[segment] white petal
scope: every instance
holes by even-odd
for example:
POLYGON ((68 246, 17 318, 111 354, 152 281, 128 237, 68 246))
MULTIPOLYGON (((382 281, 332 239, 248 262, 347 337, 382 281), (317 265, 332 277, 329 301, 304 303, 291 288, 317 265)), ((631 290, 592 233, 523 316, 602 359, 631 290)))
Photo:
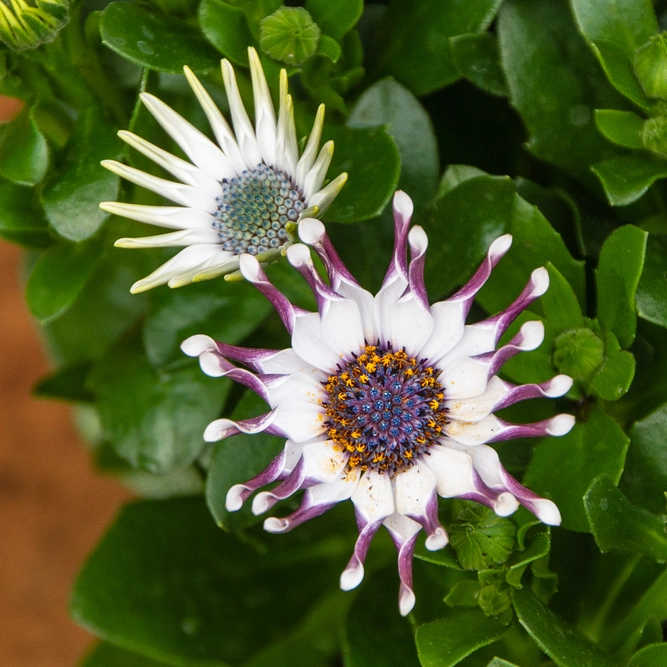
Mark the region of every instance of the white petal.
POLYGON ((391 340, 391 324, 390 309, 398 300, 403 294, 407 286, 407 278, 397 274, 394 279, 382 286, 382 287, 375 297, 374 308, 375 327, 378 333, 378 341, 382 346, 391 340))
POLYGON ((195 165, 218 180, 232 177, 237 173, 226 156, 215 144, 181 116, 162 101, 148 93, 141 93, 140 98, 147 108, 195 165))
POLYGON ((429 455, 423 457, 423 462, 436 476, 436 488, 438 495, 446 498, 463 496, 476 488, 473 483, 473 458, 465 452, 436 444, 428 449, 429 455))
POLYGON ((490 415, 476 422, 463 422, 455 420, 451 420, 444 426, 444 430, 448 436, 460 443, 467 445, 476 445, 491 441, 499 435, 504 430, 505 426, 495 415, 490 415))
POLYGON ((269 404, 274 407, 286 400, 291 398, 315 404, 320 405, 325 396, 325 392, 319 380, 311 374, 298 373, 294 373, 288 376, 280 377, 266 381, 269 398, 269 404))
POLYGON ((333 351, 341 358, 349 358, 351 352, 357 352, 363 349, 365 343, 363 326, 359 308, 356 302, 350 299, 331 300, 327 305, 326 311, 321 318, 321 326, 322 338, 333 351))
POLYGON ((169 287, 174 288, 179 287, 226 273, 230 273, 238 269, 238 255, 220 249, 217 254, 212 255, 199 265, 186 272, 182 272, 170 279, 168 283, 169 287))
POLYGON ((188 246, 198 244, 209 244, 216 243, 219 239, 217 232, 213 229, 187 229, 164 234, 146 237, 128 237, 119 239, 113 244, 117 247, 130 248, 157 247, 171 247, 188 246))
POLYGON ((340 450, 332 441, 326 441, 313 444, 309 444, 304 446, 302 455, 305 467, 305 476, 307 480, 314 480, 320 483, 330 483, 335 481, 339 478, 348 459, 348 455, 340 450))
POLYGON ((302 358, 291 348, 284 349, 286 350, 277 351, 275 355, 266 358, 256 363, 263 373, 270 374, 283 374, 302 373, 313 376, 318 381, 325 379, 325 374, 302 358))
POLYGON ((358 516, 362 518, 365 523, 371 523, 382 520, 394 512, 394 499, 392 486, 389 474, 380 474, 374 471, 366 471, 361 477, 352 498, 358 516))
POLYGON ((312 403, 295 399, 289 399, 281 402, 277 408, 273 423, 290 439, 298 443, 302 443, 320 436, 324 430, 325 413, 323 407, 312 403))
POLYGON ((216 198, 221 192, 220 183, 216 178, 197 167, 175 156, 128 131, 119 131, 118 136, 130 145, 170 173, 184 183, 201 189, 210 196, 216 198))
POLYGON ((425 464, 419 463, 397 474, 394 481, 395 493, 396 512, 414 518, 426 515, 426 504, 436 489, 436 476, 425 464))
POLYGON ((212 229, 214 218, 209 212, 186 207, 154 206, 138 205, 120 202, 101 202, 100 208, 112 214, 138 221, 166 228, 177 229, 212 229))
POLYGON ((245 169, 255 165, 247 165, 233 133, 226 120, 206 90, 191 70, 185 65, 184 73, 207 117, 218 143, 238 175, 245 169))
POLYGON ((275 163, 276 140, 277 130, 275 113, 264 72, 259 58, 256 51, 252 46, 248 50, 253 90, 255 109, 255 131, 260 150, 265 163, 271 165, 275 163))
POLYGON ((306 175, 312 167, 315 161, 321 137, 324 119, 325 109, 325 105, 321 103, 318 108, 315 120, 307 143, 303 153, 297 165, 296 174, 296 181, 300 188, 302 188, 306 175))
POLYGON ((201 354, 207 351, 212 351, 216 349, 216 342, 209 336, 201 334, 197 334, 189 337, 181 345, 181 350, 187 355, 191 357, 197 357, 201 354))
POLYGON ((255 133, 244 106, 240 95, 233 68, 226 59, 221 62, 223 80, 228 100, 237 142, 245 161, 249 168, 255 168, 261 161, 261 154, 255 133))
POLYGON ((496 405, 508 392, 511 386, 501 380, 497 376, 493 376, 489 381, 484 392, 481 394, 472 398, 466 399, 445 400, 445 406, 447 409, 449 418, 454 420, 466 422, 478 421, 489 415, 493 410, 496 405))
POLYGON ((464 333, 465 316, 463 310, 463 303, 459 301, 442 301, 431 306, 431 314, 434 320, 434 327, 430 337, 419 353, 419 358, 427 358, 434 364, 459 342, 464 333))
POLYGON ((321 321, 318 312, 300 316, 296 319, 292 336, 292 346, 297 355, 313 366, 328 373, 332 372, 341 360, 340 356, 325 343, 321 333, 321 321))
POLYGON ((217 210, 217 204, 214 199, 198 188, 166 180, 146 173, 134 168, 112 160, 105 160, 100 163, 106 168, 120 176, 140 186, 148 189, 181 205, 211 213, 217 210))
POLYGON ((349 175, 344 172, 335 178, 322 189, 314 193, 306 202, 307 207, 317 207, 318 211, 318 215, 321 215, 330 205, 339 193, 347 181, 349 175))
POLYGON ((320 190, 325 179, 327 171, 332 159, 334 151, 334 141, 328 141, 323 146, 314 164, 306 176, 303 185, 304 200, 308 201, 314 194, 320 190))
POLYGON ((277 128, 276 151, 276 163, 280 169, 285 170, 290 176, 295 177, 298 158, 298 147, 296 139, 296 131, 294 121, 294 114, 292 98, 288 93, 288 79, 286 70, 282 69, 280 73, 280 95, 279 114, 277 128))
POLYGON ((389 331, 384 330, 384 336, 392 342, 394 349, 405 347, 407 352, 412 356, 417 355, 430 337, 434 328, 434 321, 429 310, 425 308, 411 291, 388 308, 387 322, 389 331))
POLYGON ((441 384, 448 399, 454 399, 475 397, 481 395, 486 389, 489 372, 489 362, 468 357, 457 358, 445 368, 439 378, 441 384))

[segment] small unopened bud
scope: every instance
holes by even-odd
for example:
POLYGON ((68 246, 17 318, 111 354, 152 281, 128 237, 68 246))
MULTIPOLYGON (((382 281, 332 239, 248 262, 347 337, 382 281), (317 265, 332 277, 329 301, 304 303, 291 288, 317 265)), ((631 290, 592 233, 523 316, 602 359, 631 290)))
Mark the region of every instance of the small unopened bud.
POLYGON ((636 51, 634 65, 636 75, 648 97, 653 98, 667 98, 667 34, 663 32, 652 36, 650 40, 636 51))
POLYGON ((67 22, 69 18, 69 3, 65 0, 11 0, 11 7, 0 0, 0 39, 6 46, 15 51, 19 51, 35 48, 43 43, 52 41, 60 30, 67 22))

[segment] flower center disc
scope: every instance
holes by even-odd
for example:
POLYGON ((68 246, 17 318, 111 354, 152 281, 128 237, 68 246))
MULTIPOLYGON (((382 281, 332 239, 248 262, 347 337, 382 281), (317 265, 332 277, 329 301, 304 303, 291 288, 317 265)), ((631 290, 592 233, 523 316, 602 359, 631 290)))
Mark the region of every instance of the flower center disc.
POLYGON ((255 255, 268 249, 281 247, 287 239, 286 225, 291 221, 296 222, 305 205, 303 197, 286 174, 259 163, 255 169, 243 171, 240 177, 222 180, 222 193, 216 200, 218 207, 214 215, 213 227, 217 229, 224 249, 239 254, 246 252, 255 255))
POLYGON ((443 389, 437 379, 440 372, 426 365, 426 360, 419 361, 408 356, 404 349, 395 352, 389 347, 368 345, 361 355, 352 354, 352 358, 324 383, 329 396, 323 404, 326 409, 327 418, 325 425, 329 437, 350 454, 347 466, 393 473, 413 465, 419 455, 440 439, 443 426, 447 423, 443 389))

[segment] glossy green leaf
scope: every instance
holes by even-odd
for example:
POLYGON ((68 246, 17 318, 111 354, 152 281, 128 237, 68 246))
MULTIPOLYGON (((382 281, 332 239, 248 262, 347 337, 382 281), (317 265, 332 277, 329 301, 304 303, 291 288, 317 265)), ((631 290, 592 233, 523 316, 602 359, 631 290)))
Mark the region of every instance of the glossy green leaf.
POLYGON ((272 14, 261 21, 260 46, 263 51, 276 60, 291 65, 300 65, 308 58, 316 53, 321 31, 308 12, 302 7, 281 7, 272 14))
POLYGON ((451 569, 460 570, 462 569, 450 545, 438 551, 430 551, 426 549, 423 542, 418 542, 415 548, 414 557, 429 563, 445 566, 451 569))
POLYGON ((485 616, 478 608, 463 612, 457 610, 450 616, 422 625, 417 629, 416 638, 417 648, 420 661, 423 667, 452 667, 479 648, 490 644, 499 639, 507 633, 508 627, 502 625, 494 619, 485 616))
POLYGON ((635 358, 630 352, 620 350, 618 342, 613 336, 615 343, 611 350, 607 345, 605 351, 606 358, 601 367, 592 378, 591 385, 597 394, 607 401, 615 401, 622 397, 628 390, 634 378, 636 365, 635 358))
POLYGON ((649 234, 647 242, 644 266, 636 292, 636 298, 637 312, 640 317, 663 327, 667 327, 667 237, 653 234, 649 234))
POLYGON ((453 60, 460 74, 484 91, 497 96, 507 96, 507 87, 500 63, 500 57, 497 39, 492 33, 486 32, 459 35, 450 39, 453 60))
POLYGON ((331 515, 317 523, 327 532, 309 533, 303 530, 277 537, 266 536, 259 550, 218 529, 201 498, 182 498, 163 501, 143 501, 125 507, 84 566, 74 586, 70 606, 73 618, 98 636, 123 648, 174 665, 219 666, 242 663, 288 633, 309 611, 321 596, 334 591, 338 579, 330 575, 344 566, 348 544, 342 539, 329 539, 325 549, 314 550, 305 548, 314 538, 319 542, 329 532, 339 530, 331 515))
POLYGON ((635 50, 646 42, 658 29, 656 17, 650 0, 572 0, 572 8, 579 28, 582 33, 589 41, 604 40, 613 42, 621 46, 630 55, 634 55, 635 50))
POLYGON ((334 2, 330 0, 306 0, 305 7, 314 20, 324 33, 336 39, 340 39, 354 27, 361 16, 364 6, 363 0, 338 0, 334 2))
POLYGON ((179 366, 157 372, 152 368, 138 338, 123 338, 107 352, 90 376, 90 387, 95 394, 105 436, 113 445, 116 452, 134 466, 159 474, 187 466, 195 460, 204 446, 202 435, 207 425, 218 416, 229 388, 229 380, 206 377, 194 361, 187 361, 179 366))
MULTIPOLYGON (((583 326, 584 322, 581 305, 573 287, 564 276, 551 262, 547 262, 546 267, 549 273, 550 284, 547 291, 532 308, 545 314, 548 325, 554 333, 583 326)), ((570 270, 570 275, 580 276, 570 270)), ((579 289, 583 290, 583 285, 579 285, 579 289)))
POLYGON ((500 0, 468 0, 463 4, 454 0, 423 0, 417 3, 410 0, 393 0, 389 5, 385 20, 388 30, 381 43, 380 68, 383 74, 392 76, 412 90, 416 95, 424 95, 457 80, 460 75, 454 63, 448 38, 457 35, 484 31, 492 21, 500 5, 500 0))
MULTIPOLYGON (((207 501, 212 514, 219 525, 227 531, 238 531, 263 521, 265 517, 257 517, 251 513, 251 499, 238 511, 229 513, 225 504, 227 492, 233 485, 246 482, 269 466, 270 462, 284 449, 285 439, 265 433, 260 433, 255 435, 240 434, 221 441, 214 445, 209 465, 206 489, 207 501)), ((260 398, 251 391, 247 391, 234 409, 231 418, 236 421, 256 417, 269 411, 269 406, 260 398)))
POLYGON ((471 504, 460 512, 453 523, 448 528, 450 542, 459 562, 464 569, 473 570, 489 569, 505 562, 510 555, 515 544, 516 532, 516 527, 509 519, 497 516, 490 508, 477 504, 471 504))
POLYGON ((271 311, 271 305, 260 292, 245 282, 227 285, 219 281, 208 281, 176 290, 155 290, 150 293, 150 310, 144 326, 143 339, 148 358, 155 367, 161 367, 170 361, 184 358, 179 345, 191 335, 205 334, 229 344, 237 344, 257 327, 271 311))
POLYGON ((0 238, 32 248, 43 249, 51 245, 52 239, 48 230, 48 224, 35 196, 35 192, 30 188, 9 183, 0 183, 0 238))
POLYGON ((0 126, 0 176, 19 185, 33 186, 41 182, 45 176, 49 163, 49 151, 45 137, 38 127, 32 112, 27 107, 13 120, 0 126))
POLYGON ((525 588, 514 593, 514 606, 518 619, 526 630, 545 653, 550 656, 559 667, 608 667, 607 658, 598 653, 596 649, 581 635, 562 621, 539 600, 532 592, 525 588))
POLYGON ((343 650, 345 667, 416 667, 420 664, 415 646, 414 631, 408 619, 402 618, 396 611, 396 597, 395 593, 396 577, 395 568, 391 566, 372 574, 364 584, 364 588, 353 602, 345 623, 344 646, 343 650))
POLYGON ((621 475, 629 440, 615 420, 607 415, 599 404, 593 404, 588 415, 577 423, 571 432, 563 436, 543 439, 537 446, 523 481, 526 486, 537 493, 550 498, 557 504, 561 513, 564 527, 586 533, 589 529, 584 509, 583 498, 594 477, 607 473, 616 484, 621 475))
POLYGON ((60 368, 41 379, 33 389, 33 395, 42 398, 48 398, 67 401, 89 403, 93 401, 93 395, 86 387, 86 381, 91 369, 91 364, 87 362, 74 363, 60 368))
POLYGON ((664 33, 651 34, 649 40, 638 49, 634 55, 634 67, 636 75, 648 97, 665 99, 667 95, 667 78, 665 72, 667 68, 667 41, 664 33))
POLYGON ((503 659, 496 657, 492 661, 488 663, 487 667, 518 667, 518 666, 503 659))
POLYGON ((624 51, 623 47, 612 41, 598 40, 590 44, 592 49, 603 69, 610 83, 622 94, 644 110, 648 110, 651 106, 651 101, 646 95, 635 74, 631 56, 624 51))
POLYGON ((644 195, 650 186, 657 180, 667 177, 667 159, 653 153, 645 152, 637 152, 630 155, 611 158, 593 165, 592 170, 599 178, 609 202, 612 206, 624 206, 634 202, 644 195))
POLYGON ((233 62, 240 65, 248 66, 248 46, 254 45, 254 40, 248 26, 245 12, 240 8, 232 5, 222 0, 205 0, 199 5, 198 14, 199 24, 204 35, 212 45, 233 62))
POLYGON ((665 520, 634 505, 620 492, 606 474, 594 479, 585 496, 584 502, 589 523, 597 544, 603 553, 612 550, 618 550, 629 553, 643 553, 660 562, 667 562, 667 534, 665 520))
POLYGON ((596 276, 598 300, 597 317, 603 330, 614 333, 623 349, 627 349, 633 342, 636 330, 636 311, 635 294, 643 268, 647 237, 647 233, 631 225, 627 225, 618 229, 608 237, 601 251, 596 276))
POLYGON ((350 223, 365 220, 379 215, 391 198, 396 188, 400 172, 400 153, 394 140, 384 127, 357 129, 340 126, 324 125, 323 141, 333 139, 335 143, 335 151, 328 173, 332 178, 343 172, 348 172, 348 181, 325 214, 325 219, 334 222, 350 223))
POLYGON ((164 72, 182 73, 184 64, 196 71, 203 71, 215 68, 219 63, 219 56, 197 29, 181 19, 153 13, 141 6, 125 2, 113 2, 103 10, 100 23, 100 33, 104 44, 123 57, 139 65, 164 72))
POLYGON ((550 542, 549 535, 545 532, 540 532, 534 538, 528 547, 522 551, 515 551, 511 556, 508 562, 508 570, 506 574, 506 579, 509 584, 516 588, 522 588, 521 579, 528 565, 548 555, 550 550, 550 542))
POLYGON ((101 160, 120 157, 120 143, 116 136, 116 128, 104 118, 99 109, 91 108, 81 113, 72 133, 68 148, 67 159, 59 170, 52 176, 42 192, 41 200, 47 218, 58 234, 72 241, 81 241, 93 235, 109 215, 98 207, 101 201, 116 200, 121 179, 100 165, 101 160))
POLYGON ((628 664, 628 667, 663 667, 667 662, 667 644, 653 644, 643 648, 634 655, 628 664))
POLYGON ((79 667, 164 667, 170 663, 167 663, 155 660, 139 654, 134 653, 110 644, 101 642, 83 662, 79 667))
POLYGON ((397 187, 406 191, 413 199, 417 207, 425 207, 435 195, 439 171, 439 164, 436 139, 431 120, 426 111, 410 91, 391 78, 387 78, 376 83, 365 91, 353 108, 347 122, 348 126, 354 128, 367 128, 385 124, 388 131, 396 142, 401 157, 401 176, 397 187))
POLYGON ((56 319, 67 310, 91 276, 100 258, 101 242, 98 238, 86 242, 74 243, 63 240, 49 248, 36 262, 31 272, 26 285, 26 297, 31 313, 43 323, 56 319))
POLYGON ((618 145, 630 148, 641 149, 644 147, 642 139, 642 133, 644 125, 644 119, 640 116, 632 112, 612 109, 595 109, 595 121, 598 128, 607 139, 618 145))
POLYGON ((667 155, 667 118, 663 116, 657 116, 646 120, 643 127, 642 134, 642 141, 645 148, 662 156, 667 155))
POLYGON ((448 593, 444 600, 447 605, 454 607, 460 606, 469 607, 479 607, 480 582, 472 580, 463 580, 454 585, 448 593))
POLYGON ((498 20, 498 32, 501 55, 512 104, 518 111, 527 127, 530 137, 527 145, 530 151, 539 158, 555 164, 588 183, 592 183, 589 172, 590 165, 614 154, 614 150, 597 130, 593 121, 593 108, 618 107, 618 97, 604 80, 598 66, 586 45, 576 32, 571 14, 567 3, 549 1, 536 3, 519 0, 511 0, 503 3, 498 20))
POLYGON ((664 492, 667 488, 667 439, 667 403, 666 403, 646 417, 636 422, 629 432, 631 443, 623 476, 620 486, 631 502, 653 513, 661 513, 665 511, 665 499, 664 492))

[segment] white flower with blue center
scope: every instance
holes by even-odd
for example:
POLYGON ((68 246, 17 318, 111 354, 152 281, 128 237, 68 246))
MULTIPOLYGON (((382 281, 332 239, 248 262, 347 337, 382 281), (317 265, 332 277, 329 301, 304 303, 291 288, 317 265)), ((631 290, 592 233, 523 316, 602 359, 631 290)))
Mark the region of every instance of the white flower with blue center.
POLYGON ((319 107, 312 130, 301 155, 298 148, 292 99, 288 92, 287 72, 281 69, 279 110, 277 119, 261 63, 255 49, 248 48, 255 109, 254 128, 242 103, 233 68, 227 60, 221 61, 222 73, 232 119, 233 131, 203 86, 189 68, 184 68, 185 74, 207 117, 217 141, 217 145, 162 101, 147 93, 141 94, 141 101, 192 162, 179 158, 128 131, 118 132, 121 138, 175 177, 179 182, 163 179, 113 160, 101 163, 111 171, 174 202, 180 206, 149 206, 118 202, 100 203, 102 209, 113 214, 177 231, 148 237, 118 239, 115 246, 132 248, 176 246, 185 248, 148 276, 132 285, 131 292, 141 292, 162 284, 176 287, 238 271, 240 257, 245 254, 255 256, 262 265, 275 261, 295 237, 301 218, 321 216, 340 191, 347 179, 345 172, 324 186, 326 174, 333 155, 333 141, 326 142, 319 150, 324 118, 324 104, 319 107))
POLYGON ((319 220, 303 219, 298 230, 303 243, 288 247, 287 259, 307 280, 319 304, 316 314, 295 307, 270 283, 254 255, 240 256, 240 272, 271 300, 291 336, 292 347, 284 350, 250 349, 228 345, 202 335, 192 336, 181 345, 187 355, 198 356, 202 371, 213 377, 227 376, 255 391, 272 408, 267 414, 240 422, 219 418, 206 428, 204 440, 215 441, 237 434, 266 432, 287 438, 283 452, 257 477, 229 489, 225 503, 230 511, 238 510, 255 491, 277 480, 280 484, 253 497, 252 510, 258 516, 301 489, 305 490, 300 508, 288 516, 266 518, 263 528, 274 533, 286 532, 349 498, 355 506, 359 533, 352 558, 340 578, 343 590, 355 588, 363 579, 365 558, 373 535, 384 524, 397 546, 400 581, 399 609, 406 616, 416 602, 412 587, 412 557, 418 533, 424 528, 428 550, 442 549, 449 539, 438 518, 438 496, 464 498, 486 504, 502 517, 512 514, 521 503, 546 524, 559 525, 560 515, 556 505, 525 488, 504 469, 490 444, 515 438, 565 434, 574 426, 574 418, 566 413, 538 423, 515 425, 493 415, 495 411, 529 398, 564 396, 573 380, 563 374, 541 384, 512 385, 496 375, 504 363, 518 353, 539 347, 545 333, 541 321, 527 321, 507 344, 497 348, 499 339, 518 315, 549 288, 547 269, 537 268, 517 300, 499 314, 469 326, 464 323, 476 295, 511 244, 511 235, 500 236, 490 247, 485 260, 467 284, 448 299, 429 306, 423 276, 427 237, 422 227, 409 228, 413 205, 406 193, 397 192, 394 199, 395 239, 392 261, 381 288, 375 297, 360 286, 342 263, 319 220), (325 283, 313 265, 310 247, 319 255, 328 272, 329 284, 325 283))

